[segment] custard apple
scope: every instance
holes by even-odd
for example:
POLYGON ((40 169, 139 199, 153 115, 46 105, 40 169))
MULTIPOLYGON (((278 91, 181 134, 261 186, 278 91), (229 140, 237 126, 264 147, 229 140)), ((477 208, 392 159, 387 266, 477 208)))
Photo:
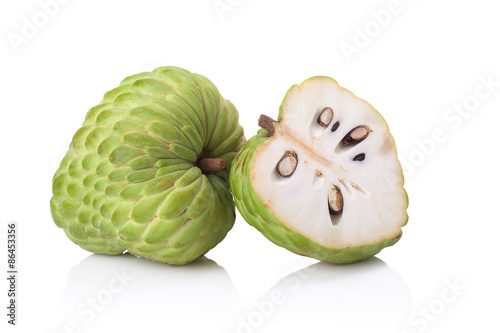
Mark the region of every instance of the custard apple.
POLYGON ((401 166, 398 160, 395 142, 384 119, 372 106, 340 86, 334 79, 318 75, 290 88, 281 105, 277 122, 262 114, 258 124, 263 128, 244 145, 235 158, 231 167, 230 183, 237 207, 244 219, 274 243, 296 253, 332 263, 349 263, 371 257, 385 247, 395 244, 402 235, 401 227, 407 223, 408 198, 403 185, 404 181, 401 166))
POLYGON ((205 254, 223 239, 234 224, 235 208, 228 181, 230 165, 236 153, 245 141, 243 130, 238 121, 238 112, 230 101, 224 99, 212 82, 203 76, 175 67, 161 67, 152 71, 129 76, 122 81, 118 87, 106 93, 102 101, 88 112, 82 127, 75 134, 68 150, 53 178, 53 196, 50 203, 52 216, 57 226, 63 229, 70 239, 84 249, 95 253, 114 255, 127 251, 134 255, 175 265, 186 264, 205 254))

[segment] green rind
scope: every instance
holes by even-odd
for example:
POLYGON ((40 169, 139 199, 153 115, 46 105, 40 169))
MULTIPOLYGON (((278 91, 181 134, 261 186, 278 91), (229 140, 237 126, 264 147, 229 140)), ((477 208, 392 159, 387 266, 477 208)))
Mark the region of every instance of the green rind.
POLYGON ((135 255, 179 266, 192 261, 206 253, 223 239, 235 222, 234 205, 228 183, 229 169, 236 153, 245 141, 242 128, 238 123, 238 112, 232 103, 223 99, 216 87, 207 78, 176 67, 162 67, 148 73, 141 73, 125 78, 118 87, 106 93, 102 102, 89 111, 82 126, 74 136, 69 149, 53 179, 53 196, 51 200, 51 212, 56 225, 64 230, 69 238, 84 249, 96 253, 114 255, 128 251, 135 255), (225 159, 226 170, 203 175, 194 164, 201 151, 210 157, 225 159))

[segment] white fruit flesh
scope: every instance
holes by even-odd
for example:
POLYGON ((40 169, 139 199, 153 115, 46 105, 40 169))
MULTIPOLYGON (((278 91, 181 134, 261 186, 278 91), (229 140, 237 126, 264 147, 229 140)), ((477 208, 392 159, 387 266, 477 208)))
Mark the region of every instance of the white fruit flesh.
POLYGON ((264 204, 284 225, 323 246, 331 248, 342 248, 376 243, 384 239, 390 239, 400 236, 402 224, 406 222, 407 197, 403 185, 403 175, 397 156, 395 143, 387 125, 378 112, 365 101, 358 98, 349 91, 341 87, 332 79, 316 76, 300 85, 294 86, 287 96, 282 109, 282 117, 280 123, 274 123, 275 133, 269 140, 261 144, 255 151, 251 168, 251 180, 253 188, 264 204), (275 168, 286 151, 295 151, 298 161, 297 167, 290 177, 282 177, 275 168), (329 192, 333 184, 342 192, 343 205, 342 212, 337 215, 329 213, 329 192), (366 126, 371 132, 362 142, 347 145, 341 141, 349 132, 359 126, 366 126), (331 107, 334 113, 332 120, 326 128, 318 123, 318 117, 326 107, 331 107), (353 161, 355 157, 364 152, 365 160, 353 161), (331 129, 337 121, 340 125, 333 133, 331 129))

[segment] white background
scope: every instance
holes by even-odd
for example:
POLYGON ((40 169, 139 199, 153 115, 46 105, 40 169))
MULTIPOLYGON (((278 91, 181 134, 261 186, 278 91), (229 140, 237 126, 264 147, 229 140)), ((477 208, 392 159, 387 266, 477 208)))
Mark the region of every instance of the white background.
POLYGON ((459 1, 402 0, 324 1, 269 1, 257 0, 153 1, 61 1, 57 7, 40 5, 50 0, 1 1, 0 10, 1 33, 0 90, 0 177, 1 267, 6 272, 6 222, 16 221, 19 225, 18 327, 6 325, 7 284, 3 277, 0 285, 1 325, 13 332, 134 332, 140 331, 205 332, 404 332, 499 331, 500 274, 498 269, 499 199, 500 52, 498 6, 491 0, 459 1), (127 75, 173 64, 207 76, 238 109, 247 139, 257 132, 256 118, 263 112, 275 118, 287 88, 314 75, 328 75, 378 109, 387 121, 396 140, 401 161, 405 164, 410 220, 399 243, 367 261, 343 266, 326 264, 300 257, 272 244, 238 215, 233 231, 205 258, 185 267, 172 267, 125 255, 117 257, 95 256, 75 246, 50 218, 51 178, 87 111, 127 75))

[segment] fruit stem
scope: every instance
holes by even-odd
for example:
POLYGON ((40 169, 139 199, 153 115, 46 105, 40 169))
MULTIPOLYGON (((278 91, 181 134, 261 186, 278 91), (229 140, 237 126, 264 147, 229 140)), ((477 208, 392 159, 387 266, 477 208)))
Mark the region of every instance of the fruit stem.
POLYGON ((200 168, 203 173, 216 171, 220 171, 225 169, 225 165, 226 165, 225 161, 223 159, 215 158, 210 158, 206 157, 208 158, 202 158, 197 161, 197 167, 200 168))
POLYGON ((271 118, 263 114, 262 113, 258 121, 258 125, 264 129, 268 132, 268 136, 273 136, 274 132, 275 132, 273 124, 276 121, 271 118))

